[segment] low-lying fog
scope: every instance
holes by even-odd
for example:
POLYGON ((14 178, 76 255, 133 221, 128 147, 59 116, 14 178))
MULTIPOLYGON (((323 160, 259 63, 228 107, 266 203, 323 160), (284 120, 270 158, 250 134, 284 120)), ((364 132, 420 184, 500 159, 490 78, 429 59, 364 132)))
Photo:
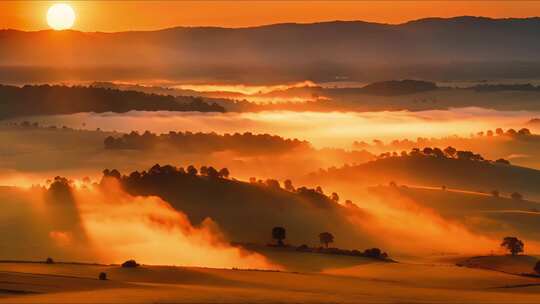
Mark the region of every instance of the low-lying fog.
POLYGON ((316 147, 350 147, 352 142, 358 140, 369 141, 376 139, 387 141, 401 138, 438 137, 453 135, 467 136, 483 130, 498 128, 515 128, 524 127, 531 118, 539 116, 537 112, 523 111, 499 111, 477 108, 460 108, 446 111, 440 110, 414 112, 404 111, 360 112, 333 112, 329 113, 313 112, 272 111, 256 113, 222 113, 150 112, 106 113, 102 114, 84 113, 68 115, 39 116, 14 119, 18 122, 26 120, 46 125, 66 126, 81 129, 128 132, 148 130, 157 133, 167 133, 172 130, 179 131, 229 133, 240 132, 266 133, 310 141, 316 147))

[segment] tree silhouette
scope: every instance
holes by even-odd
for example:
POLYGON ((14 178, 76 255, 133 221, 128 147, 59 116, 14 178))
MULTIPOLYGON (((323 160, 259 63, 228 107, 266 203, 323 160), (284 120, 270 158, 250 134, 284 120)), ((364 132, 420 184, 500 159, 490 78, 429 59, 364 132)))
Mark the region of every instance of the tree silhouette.
POLYGON ((331 200, 337 203, 339 202, 339 195, 335 192, 334 191, 331 195, 331 200))
POLYGON ((214 167, 210 166, 207 169, 207 176, 212 179, 215 179, 219 178, 219 173, 214 167))
POLYGON ((100 281, 101 280, 107 280, 107 274, 105 272, 101 272, 98 277, 100 281))
POLYGON ((218 173, 219 177, 222 178, 228 179, 227 178, 229 177, 230 173, 230 170, 229 172, 228 168, 222 168, 218 173))
POLYGON ((276 189, 280 189, 280 185, 278 180, 272 179, 267 179, 265 182, 266 185, 270 188, 276 189))
POLYGON ((523 252, 524 246, 523 242, 517 238, 515 237, 505 237, 501 243, 501 247, 504 247, 513 255, 511 256, 515 256, 521 252, 523 252))
POLYGON ((387 254, 382 252, 379 248, 372 248, 370 249, 366 249, 363 254, 363 255, 367 257, 378 258, 386 258, 387 256, 387 254))
POLYGON ((282 246, 284 245, 283 241, 286 237, 286 232, 285 228, 281 227, 277 226, 279 227, 274 227, 272 230, 272 237, 273 239, 277 240, 277 242, 278 246, 282 246))
POLYGON ((326 248, 328 248, 328 244, 333 242, 334 241, 334 237, 331 233, 327 232, 324 232, 319 234, 320 243, 325 245, 326 248))
POLYGON ((292 192, 296 191, 295 190, 295 189, 291 180, 289 179, 288 179, 284 181, 284 186, 285 190, 292 192))
POLYGON ((141 266, 134 260, 127 260, 129 261, 125 261, 121 266, 124 268, 135 268, 139 266, 141 266))
POLYGON ((198 172, 197 173, 197 169, 194 166, 190 165, 189 167, 188 165, 187 171, 188 175, 195 176, 196 176, 198 172))

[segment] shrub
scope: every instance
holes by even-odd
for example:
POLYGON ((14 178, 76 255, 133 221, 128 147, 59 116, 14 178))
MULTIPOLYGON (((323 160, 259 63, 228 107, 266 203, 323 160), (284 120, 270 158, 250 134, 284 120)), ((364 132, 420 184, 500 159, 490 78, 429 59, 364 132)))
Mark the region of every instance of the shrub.
POLYGON ((129 261, 125 261, 121 266, 124 268, 135 268, 141 265, 139 264, 134 260, 127 260, 129 261))

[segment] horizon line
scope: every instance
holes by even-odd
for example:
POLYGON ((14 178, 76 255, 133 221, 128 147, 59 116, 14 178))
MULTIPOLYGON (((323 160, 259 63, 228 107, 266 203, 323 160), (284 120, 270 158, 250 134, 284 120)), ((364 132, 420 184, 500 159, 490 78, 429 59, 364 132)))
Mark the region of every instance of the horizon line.
POLYGON ((2 28, 0 31, 13 31, 27 33, 52 32, 73 32, 95 34, 106 34, 129 33, 139 33, 156 32, 179 29, 216 29, 231 30, 254 29, 276 26, 291 25, 311 25, 335 23, 360 23, 387 26, 402 26, 417 22, 432 20, 447 20, 462 19, 466 18, 483 20, 496 21, 527 20, 536 19, 540 19, 540 16, 518 17, 510 17, 498 18, 485 16, 463 15, 459 15, 451 17, 441 17, 433 16, 416 19, 412 19, 401 23, 389 23, 360 20, 342 20, 344 19, 327 20, 312 22, 286 22, 272 23, 257 25, 232 27, 213 25, 201 25, 195 26, 183 25, 173 26, 155 29, 139 30, 105 31, 87 31, 75 29, 68 29, 59 31, 49 28, 34 30, 25 30, 14 28, 2 28))

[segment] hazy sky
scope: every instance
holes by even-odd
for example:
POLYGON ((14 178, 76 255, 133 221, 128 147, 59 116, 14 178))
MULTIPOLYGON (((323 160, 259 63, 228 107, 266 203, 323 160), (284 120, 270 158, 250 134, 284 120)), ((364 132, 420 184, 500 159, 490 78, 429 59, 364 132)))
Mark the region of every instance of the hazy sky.
POLYGON ((426 17, 448 17, 464 15, 484 16, 500 18, 509 17, 523 17, 540 16, 540 1, 369 1, 247 1, 0 1, 0 28, 12 28, 26 30, 36 30, 47 29, 46 16, 47 9, 53 4, 61 2, 70 4, 76 10, 77 18, 74 29, 86 31, 106 31, 149 30, 177 26, 199 26, 206 25, 215 26, 238 27, 287 22, 310 22, 334 20, 361 20, 388 23, 400 23, 426 17))

